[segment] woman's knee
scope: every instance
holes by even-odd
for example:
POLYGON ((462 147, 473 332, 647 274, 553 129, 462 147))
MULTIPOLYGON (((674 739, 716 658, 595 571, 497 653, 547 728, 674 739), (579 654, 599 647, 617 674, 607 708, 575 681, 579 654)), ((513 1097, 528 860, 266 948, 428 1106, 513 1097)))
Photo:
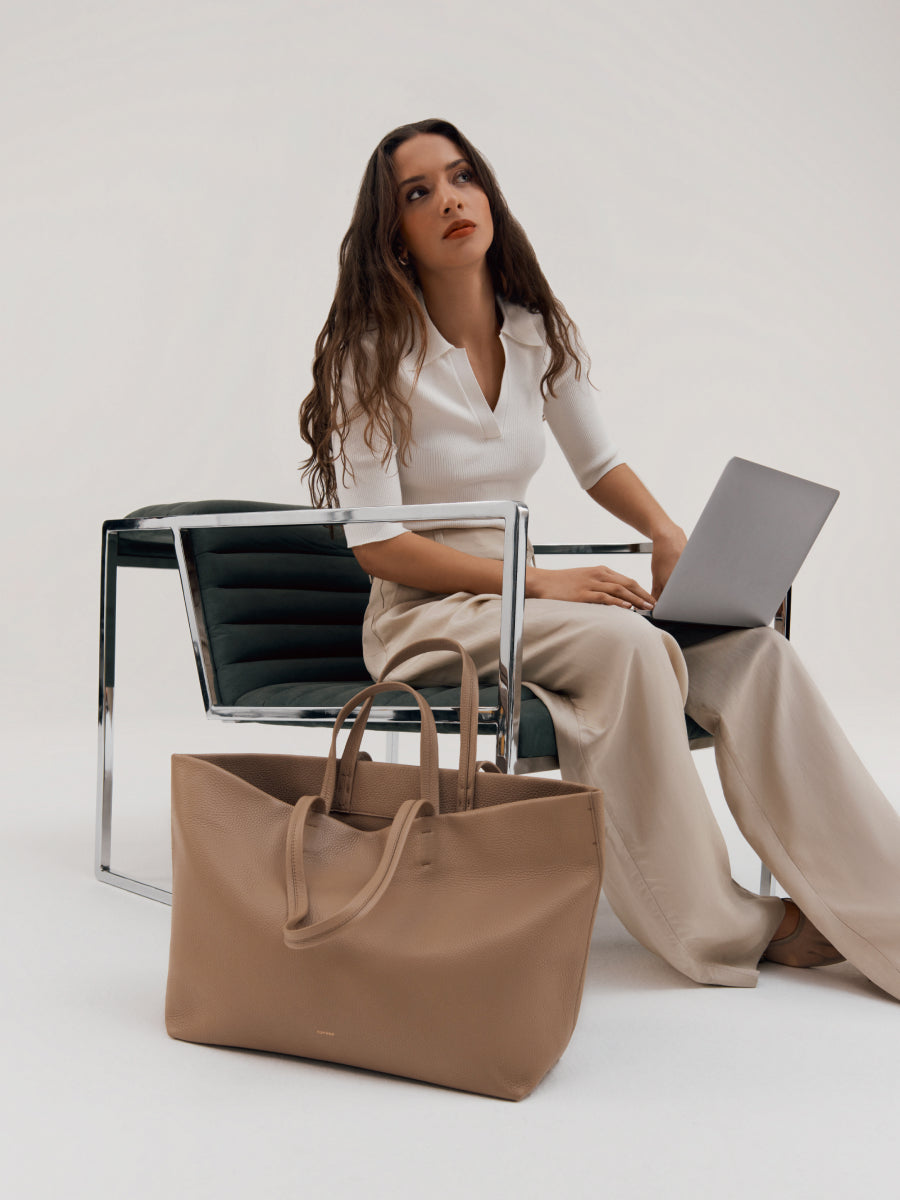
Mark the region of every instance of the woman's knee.
POLYGON ((543 678, 532 675, 534 681, 552 687, 551 677, 557 679, 559 690, 575 691, 586 683, 595 686, 600 681, 612 682, 624 679, 633 672, 674 672, 683 695, 687 688, 687 671, 682 654, 675 640, 634 611, 614 606, 535 599, 526 601, 525 620, 525 668, 540 668, 543 678))
POLYGON ((697 706, 719 712, 724 705, 732 703, 742 694, 757 696, 760 687, 769 687, 795 674, 800 667, 800 661, 787 639, 771 627, 758 627, 733 631, 689 648, 685 653, 691 680, 691 694, 688 711, 697 706))
POLYGON ((727 643, 730 650, 741 658, 752 661, 763 661, 773 664, 796 662, 796 653, 787 638, 770 626, 743 629, 727 635, 722 640, 727 643))
POLYGON ((654 632, 647 622, 641 619, 632 611, 613 606, 558 600, 528 599, 525 605, 525 641, 535 647, 545 644, 571 648, 582 656, 626 654, 640 653, 642 646, 651 644, 654 632))

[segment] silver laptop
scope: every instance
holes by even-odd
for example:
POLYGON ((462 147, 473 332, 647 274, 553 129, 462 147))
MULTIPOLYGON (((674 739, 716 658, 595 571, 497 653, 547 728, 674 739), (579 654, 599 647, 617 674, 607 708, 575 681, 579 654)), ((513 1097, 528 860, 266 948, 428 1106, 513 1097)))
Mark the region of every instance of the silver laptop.
POLYGON ((839 496, 839 491, 736 457, 728 462, 706 505, 651 615, 654 620, 681 621, 748 627, 769 625, 839 496))

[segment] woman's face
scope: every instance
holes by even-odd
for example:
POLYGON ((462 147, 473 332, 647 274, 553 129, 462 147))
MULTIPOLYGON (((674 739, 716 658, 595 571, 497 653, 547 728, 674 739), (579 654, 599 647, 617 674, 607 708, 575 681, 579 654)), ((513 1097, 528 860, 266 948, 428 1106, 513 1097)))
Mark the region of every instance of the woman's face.
POLYGON ((493 239, 493 225, 488 199, 476 179, 471 165, 452 141, 438 134, 418 134, 400 145, 393 154, 393 169, 398 188, 401 239, 409 257, 415 264, 421 276, 475 265, 482 262, 493 239))

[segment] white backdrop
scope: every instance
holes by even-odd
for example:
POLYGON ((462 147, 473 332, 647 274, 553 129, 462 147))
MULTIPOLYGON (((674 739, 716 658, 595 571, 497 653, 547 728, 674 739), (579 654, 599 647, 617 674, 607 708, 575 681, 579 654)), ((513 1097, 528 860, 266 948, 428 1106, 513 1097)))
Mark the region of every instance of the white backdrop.
MULTIPOLYGON (((14 902, 3 906, 5 1067, 0 1099, 13 1195, 31 1200, 126 1190, 130 1197, 276 1195, 293 1185, 332 1196, 478 1196, 751 1197, 764 1185, 771 1197, 888 1195, 895 1166, 897 1012, 848 966, 813 972, 767 971, 757 991, 694 987, 632 942, 602 903, 576 1044, 532 1099, 521 1107, 272 1056, 192 1048, 162 1035, 169 910, 94 883, 91 868, 101 521, 147 503, 220 497, 303 503, 296 410, 308 387, 312 347, 333 295, 338 249, 368 154, 393 125, 432 115, 454 120, 488 156, 552 283, 582 329, 611 423, 635 470, 688 529, 727 459, 736 453, 841 488, 842 495, 796 584, 794 641, 889 798, 898 805, 897 475, 900 277, 900 7, 890 0, 461 0, 445 5, 382 0, 0 0, 0 372, 4 558, 4 797, 0 873, 14 902)), ((175 576, 129 571, 121 580, 114 867, 150 880, 168 869, 168 754, 217 749, 318 750, 328 733, 205 723, 175 576)), ((579 490, 553 440, 530 496, 533 540, 614 538, 623 531, 579 490)), ((709 750, 694 757, 725 830, 735 879, 753 888, 758 864, 725 815, 709 750)))
MULTIPOLYGON (((896 70, 900 9, 874 0, 664 0, 456 3, 240 0, 0 1, 0 279, 6 584, 3 595, 8 719, 34 721, 48 710, 92 721, 95 711, 100 522, 146 503, 217 497, 307 503, 296 468, 307 451, 297 436, 296 407, 308 388, 312 346, 333 295, 338 242, 345 231, 365 161, 381 135, 399 122, 437 115, 455 121, 488 156, 552 283, 582 330, 613 427, 633 466, 674 515, 689 529, 726 460, 735 453, 839 487, 843 495, 797 582, 795 641, 840 716, 897 717, 896 543, 900 265, 900 89, 896 70)), ((554 444, 530 494, 533 539, 612 538, 622 531, 581 492, 554 444)), ((152 624, 153 588, 137 608, 152 624)))

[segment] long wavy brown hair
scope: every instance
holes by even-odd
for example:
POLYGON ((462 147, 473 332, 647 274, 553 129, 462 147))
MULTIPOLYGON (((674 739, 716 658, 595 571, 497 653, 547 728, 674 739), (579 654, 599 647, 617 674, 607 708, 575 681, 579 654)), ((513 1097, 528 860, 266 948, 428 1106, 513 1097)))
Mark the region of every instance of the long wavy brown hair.
POLYGON ((511 213, 490 166, 481 153, 449 121, 433 118, 401 126, 383 137, 367 164, 350 225, 340 245, 338 280, 334 300, 315 345, 312 388, 299 410, 300 433, 312 451, 301 467, 315 508, 338 506, 335 461, 341 458, 350 416, 342 384, 350 370, 358 403, 367 415, 364 438, 371 451, 376 430, 386 447, 382 461, 386 466, 393 441, 404 465, 411 440, 412 409, 397 384, 400 360, 419 343, 416 380, 424 360, 427 334, 422 308, 414 290, 418 282, 414 263, 400 264, 400 206, 391 157, 399 145, 418 134, 440 134, 455 144, 469 163, 490 204, 495 236, 485 258, 496 294, 542 317, 551 357, 540 384, 545 400, 554 395, 554 384, 573 359, 576 378, 580 377, 583 356, 590 366, 571 318, 550 288, 524 230, 511 213), (337 432, 338 454, 332 447, 337 432))

